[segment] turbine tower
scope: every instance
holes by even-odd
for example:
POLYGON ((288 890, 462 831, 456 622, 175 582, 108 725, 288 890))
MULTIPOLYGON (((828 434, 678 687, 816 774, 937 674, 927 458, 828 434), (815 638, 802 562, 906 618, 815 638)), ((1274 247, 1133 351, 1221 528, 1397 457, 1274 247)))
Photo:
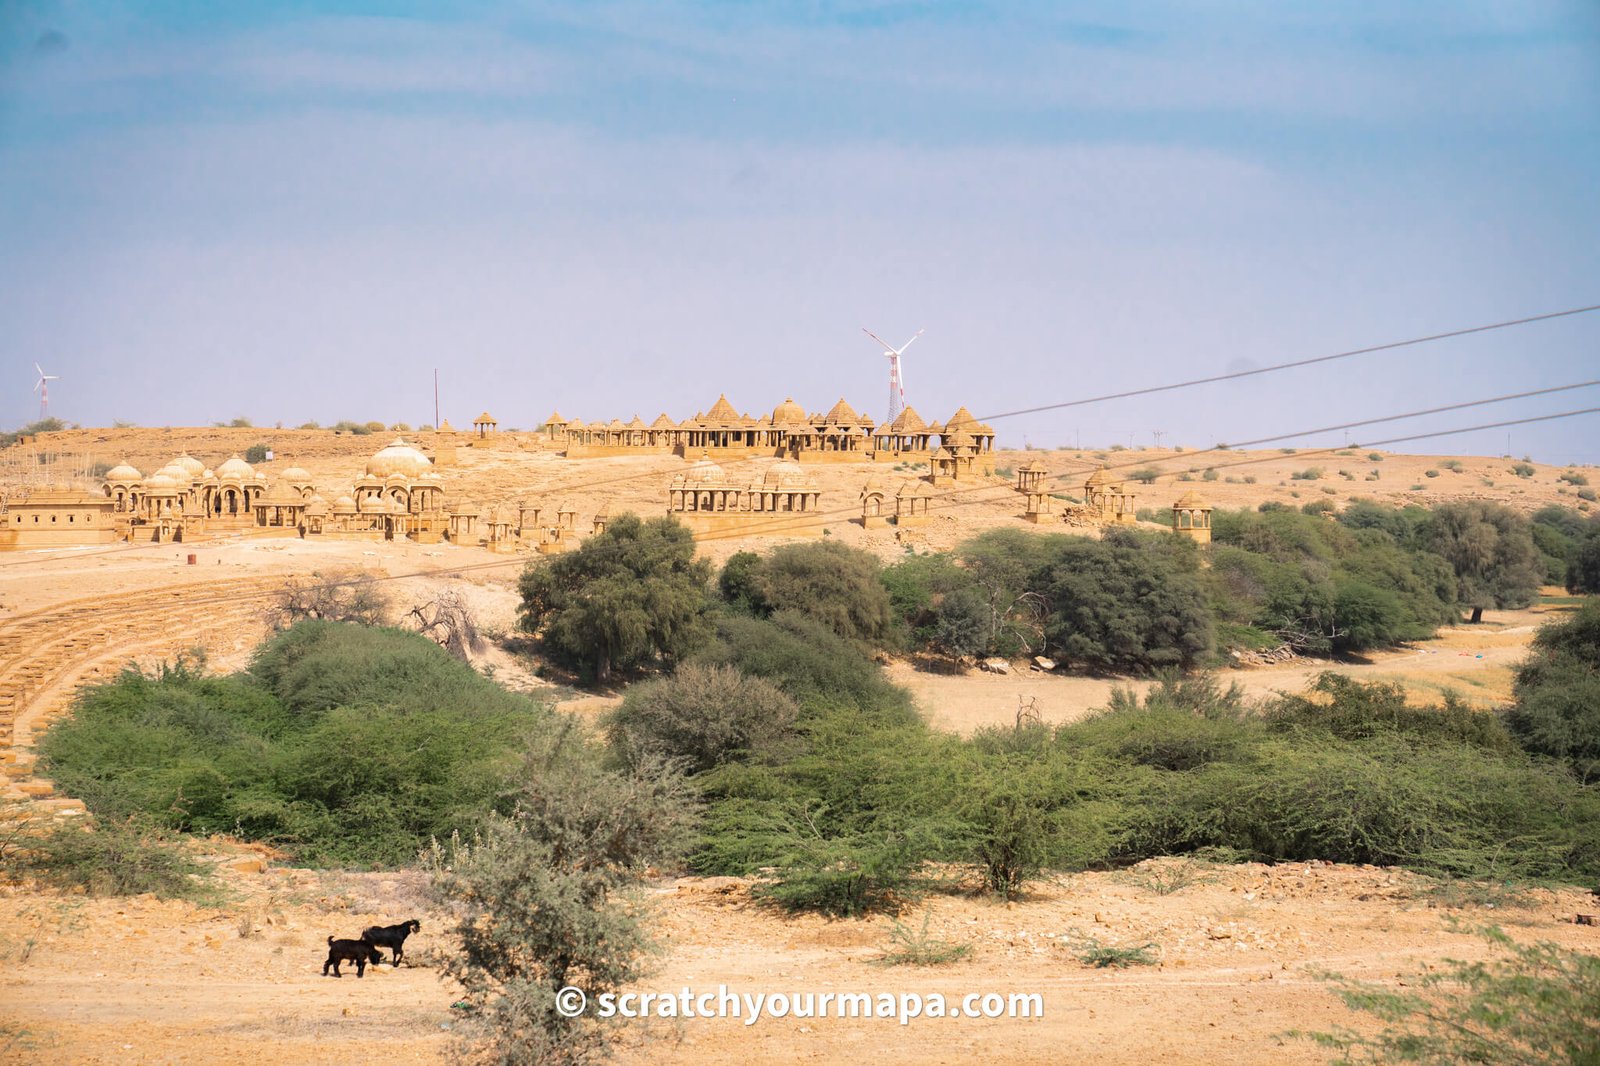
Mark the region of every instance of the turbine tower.
POLYGON ((52 380, 59 380, 59 375, 47 375, 37 362, 35 365, 39 378, 34 387, 34 391, 38 392, 40 396, 40 421, 44 421, 48 416, 48 382, 52 380))
POLYGON ((916 334, 897 349, 889 345, 870 331, 863 327, 863 331, 883 348, 890 365, 888 414, 884 424, 888 425, 894 422, 906 406, 901 358, 904 352, 925 330, 919 329, 916 334))

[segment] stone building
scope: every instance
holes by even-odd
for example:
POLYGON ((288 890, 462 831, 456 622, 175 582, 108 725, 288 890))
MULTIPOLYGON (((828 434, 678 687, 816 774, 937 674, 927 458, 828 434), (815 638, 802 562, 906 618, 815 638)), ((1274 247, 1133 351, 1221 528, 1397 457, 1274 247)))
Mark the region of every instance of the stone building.
POLYGON ((826 518, 821 512, 820 494, 804 470, 792 461, 780 461, 769 466, 758 480, 746 482, 733 478, 706 453, 673 479, 667 488, 667 512, 698 536, 721 534, 741 536, 821 536, 826 518))
POLYGON ((1112 524, 1134 524, 1137 520, 1134 494, 1126 490, 1124 483, 1103 466, 1089 476, 1084 487, 1084 503, 1087 510, 1099 521, 1112 524))
MULTIPOLYGON (((770 457, 806 462, 928 461, 937 447, 933 440, 942 435, 939 426, 927 426, 913 409, 907 408, 890 427, 876 427, 873 420, 856 412, 843 397, 826 412, 809 414, 790 397, 761 417, 739 412, 723 394, 707 409, 677 423, 664 413, 647 426, 637 414, 631 422, 586 423, 581 419, 564 420, 556 411, 545 423, 550 438, 570 458, 666 453, 685 458, 704 456, 718 461, 770 457)), ((965 432, 966 459, 962 468, 977 473, 992 473, 993 427, 977 422, 964 406, 952 418, 946 429, 965 432)))
POLYGON ((103 495, 79 489, 56 487, 27 490, 7 497, 0 508, 0 550, 23 550, 113 543, 121 539, 121 529, 113 502, 103 495))
POLYGON ((1172 523, 1174 531, 1191 538, 1200 544, 1209 544, 1211 540, 1210 518, 1212 509, 1211 505, 1197 493, 1191 490, 1178 499, 1173 505, 1172 523))

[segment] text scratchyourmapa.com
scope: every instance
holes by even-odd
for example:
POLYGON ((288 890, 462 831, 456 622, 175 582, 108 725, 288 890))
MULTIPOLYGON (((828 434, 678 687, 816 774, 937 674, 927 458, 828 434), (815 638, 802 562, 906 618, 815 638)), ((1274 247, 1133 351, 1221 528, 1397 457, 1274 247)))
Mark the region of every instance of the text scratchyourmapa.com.
POLYGON ((565 1017, 589 1016, 602 1019, 684 1018, 737 1019, 747 1026, 766 1018, 791 1018, 889 1020, 905 1026, 918 1019, 1038 1019, 1044 1017, 1043 997, 1038 993, 973 992, 962 994, 899 992, 736 992, 721 984, 715 991, 696 991, 686 986, 673 991, 605 992, 594 997, 593 1004, 583 990, 568 985, 556 995, 557 1010, 565 1017))

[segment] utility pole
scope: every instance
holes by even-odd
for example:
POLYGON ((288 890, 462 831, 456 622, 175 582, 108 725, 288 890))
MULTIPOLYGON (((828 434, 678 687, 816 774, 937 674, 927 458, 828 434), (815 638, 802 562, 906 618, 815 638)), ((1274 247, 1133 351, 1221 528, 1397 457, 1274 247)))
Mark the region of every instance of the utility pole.
POLYGON ((434 396, 435 418, 433 424, 436 432, 440 424, 439 417, 438 369, 434 370, 434 396))
POLYGON ((1165 433, 1163 430, 1152 430, 1156 450, 1160 450, 1161 446, 1161 440, 1165 433))

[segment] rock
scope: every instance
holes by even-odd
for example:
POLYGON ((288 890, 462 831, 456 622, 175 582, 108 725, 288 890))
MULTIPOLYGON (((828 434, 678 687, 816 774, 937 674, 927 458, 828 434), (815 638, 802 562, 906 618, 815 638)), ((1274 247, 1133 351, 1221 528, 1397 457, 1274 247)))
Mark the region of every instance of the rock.
POLYGON ((1005 659, 994 657, 981 660, 978 665, 983 671, 999 674, 1010 674, 1011 666, 1005 659))
POLYGON ((1042 656, 1034 656, 1033 663, 1035 668, 1044 671, 1053 671, 1058 667, 1056 661, 1042 656))

